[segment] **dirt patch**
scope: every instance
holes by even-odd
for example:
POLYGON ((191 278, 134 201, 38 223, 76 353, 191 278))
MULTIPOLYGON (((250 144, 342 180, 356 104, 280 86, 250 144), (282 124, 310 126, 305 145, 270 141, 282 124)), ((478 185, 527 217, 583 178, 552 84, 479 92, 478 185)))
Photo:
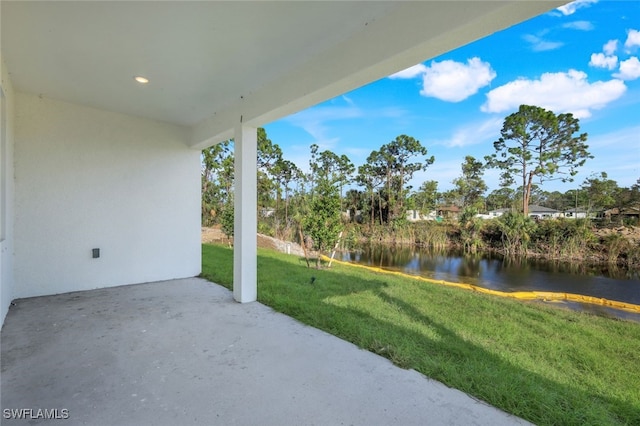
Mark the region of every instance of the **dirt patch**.
POLYGON ((258 234, 258 247, 264 247, 274 249, 281 252, 298 256, 304 256, 304 251, 302 247, 298 244, 294 242, 283 241, 262 234, 258 234))
MULTIPOLYGON (((264 248, 271 249, 298 256, 304 256, 304 252, 301 246, 298 243, 279 240, 272 237, 261 234, 257 234, 257 246, 260 248, 264 248)), ((218 225, 214 227, 201 227, 201 239, 202 243, 214 243, 233 244, 233 238, 227 238, 218 225)))
POLYGON ((202 243, 220 243, 226 242, 230 241, 222 231, 219 226, 214 227, 201 227, 201 239, 202 243))
POLYGON ((619 226, 615 227, 610 227, 597 229, 593 232, 600 238, 605 238, 610 235, 619 235, 630 241, 631 243, 636 245, 640 245, 640 227, 636 226, 619 226))

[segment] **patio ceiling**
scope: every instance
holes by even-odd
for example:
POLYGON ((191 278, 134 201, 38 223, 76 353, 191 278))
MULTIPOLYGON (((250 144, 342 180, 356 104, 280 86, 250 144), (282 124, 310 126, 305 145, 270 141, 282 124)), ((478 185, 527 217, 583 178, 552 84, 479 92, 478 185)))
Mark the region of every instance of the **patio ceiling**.
POLYGON ((183 1, 168 2, 52 1, 35 2, 2 0, 1 5, 1 40, 4 59, 15 89, 60 100, 186 126, 191 130, 191 146, 201 148, 233 136, 233 126, 240 121, 251 126, 259 126, 358 87, 544 12, 565 2, 559 1, 483 1, 361 2, 261 1, 257 2, 183 1), (149 77, 150 83, 142 86, 132 79, 138 75, 149 77))

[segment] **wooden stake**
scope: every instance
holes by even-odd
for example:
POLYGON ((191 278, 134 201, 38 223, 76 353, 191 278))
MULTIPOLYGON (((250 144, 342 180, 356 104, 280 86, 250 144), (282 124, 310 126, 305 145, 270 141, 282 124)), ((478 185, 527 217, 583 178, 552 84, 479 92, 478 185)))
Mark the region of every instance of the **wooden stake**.
POLYGON ((299 233, 301 244, 302 247, 304 252, 306 263, 308 268, 310 268, 309 260, 306 247, 306 242, 305 242, 301 227, 299 227, 299 233))

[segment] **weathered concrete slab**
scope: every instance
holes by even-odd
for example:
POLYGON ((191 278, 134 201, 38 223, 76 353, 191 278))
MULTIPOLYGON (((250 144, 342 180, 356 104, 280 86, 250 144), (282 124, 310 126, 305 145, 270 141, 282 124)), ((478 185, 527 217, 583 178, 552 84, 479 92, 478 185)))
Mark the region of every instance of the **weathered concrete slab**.
POLYGON ((259 303, 237 304, 228 290, 204 280, 193 278, 18 300, 10 310, 1 334, 2 375, 1 382, 2 424, 173 425, 205 424, 212 425, 510 425, 526 423, 411 370, 400 369, 385 359, 316 329, 306 326, 259 303), (57 409, 56 415, 69 419, 17 421, 5 419, 7 409, 31 409, 30 418, 38 415, 37 409, 57 409))

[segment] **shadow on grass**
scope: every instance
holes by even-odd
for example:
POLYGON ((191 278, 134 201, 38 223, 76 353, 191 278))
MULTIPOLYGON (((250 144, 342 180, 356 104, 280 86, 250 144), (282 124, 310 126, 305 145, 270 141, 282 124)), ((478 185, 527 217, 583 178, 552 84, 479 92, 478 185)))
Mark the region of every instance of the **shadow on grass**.
POLYGON ((555 382, 511 363, 479 346, 468 341, 403 300, 388 295, 383 292, 379 296, 384 302, 400 309, 413 321, 427 325, 434 330, 439 337, 437 350, 430 350, 431 342, 425 342, 422 334, 405 329, 399 329, 392 324, 380 324, 381 329, 389 329, 388 335, 396 334, 401 337, 391 344, 401 345, 405 339, 419 344, 424 354, 424 359, 412 359, 408 361, 413 368, 454 387, 537 424, 557 425, 614 424, 640 424, 640 409, 620 400, 604 397, 595 392, 586 392, 581 388, 555 382))
MULTIPOLYGON (((363 272, 342 268, 338 270, 308 269, 295 258, 285 260, 271 253, 260 252, 258 260, 258 295, 261 302, 302 322, 321 329, 389 359, 400 367, 411 368, 511 413, 538 424, 556 425, 615 424, 640 424, 640 408, 621 399, 604 396, 579 386, 572 386, 554 381, 521 367, 465 338, 448 327, 437 317, 390 293, 390 284, 386 276, 372 274, 363 279, 363 272)), ((214 249, 204 246, 203 253, 204 257, 216 256, 216 260, 203 260, 203 276, 216 282, 225 281, 229 287, 232 279, 232 252, 226 248, 214 249)))

